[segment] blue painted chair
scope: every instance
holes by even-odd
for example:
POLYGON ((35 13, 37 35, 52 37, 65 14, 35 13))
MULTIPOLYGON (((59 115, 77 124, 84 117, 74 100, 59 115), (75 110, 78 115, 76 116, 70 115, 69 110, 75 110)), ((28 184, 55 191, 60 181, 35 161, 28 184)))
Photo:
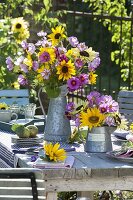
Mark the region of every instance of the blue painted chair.
POLYGON ((0 103, 3 102, 4 102, 9 105, 16 104, 21 105, 25 105, 29 103, 29 90, 27 89, 23 89, 15 90, 17 89, 12 89, 10 90, 0 90, 0 103))

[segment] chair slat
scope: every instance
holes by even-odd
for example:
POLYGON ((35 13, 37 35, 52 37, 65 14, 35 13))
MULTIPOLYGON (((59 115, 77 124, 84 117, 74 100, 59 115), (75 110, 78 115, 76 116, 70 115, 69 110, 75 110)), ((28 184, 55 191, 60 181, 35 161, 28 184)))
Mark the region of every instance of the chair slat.
POLYGON ((43 174, 41 170, 29 168, 22 168, 24 169, 16 168, 1 168, 0 171, 0 199, 2 200, 7 199, 5 200, 12 199, 16 200, 19 199, 28 199, 37 200, 46 199, 45 196, 46 198, 45 192, 46 194, 45 187, 45 183, 43 179, 43 174), (35 192, 36 190, 37 188, 37 193, 35 192), (37 195, 39 197, 34 197, 37 195))
POLYGON ((0 102, 4 102, 9 105, 14 104, 12 103, 16 103, 20 105, 25 105, 29 103, 29 93, 28 89, 21 89, 19 90, 0 90, 0 102))

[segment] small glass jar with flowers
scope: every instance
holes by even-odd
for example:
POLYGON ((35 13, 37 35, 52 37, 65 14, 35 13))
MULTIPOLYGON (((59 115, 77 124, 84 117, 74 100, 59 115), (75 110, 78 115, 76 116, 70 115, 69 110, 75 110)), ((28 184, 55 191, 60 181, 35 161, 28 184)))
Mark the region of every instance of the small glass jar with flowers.
POLYGON ((123 129, 128 129, 127 122, 127 121, 124 116, 121 115, 119 111, 119 107, 118 102, 117 102, 109 95, 103 95, 96 91, 91 91, 87 96, 86 100, 82 105, 78 106, 76 106, 74 102, 69 102, 66 107, 66 115, 69 119, 74 121, 76 126, 79 127, 87 127, 88 130, 89 128, 86 144, 86 150, 89 151, 94 152, 99 151, 103 152, 108 151, 112 149, 111 138, 111 134, 116 128, 123 129))

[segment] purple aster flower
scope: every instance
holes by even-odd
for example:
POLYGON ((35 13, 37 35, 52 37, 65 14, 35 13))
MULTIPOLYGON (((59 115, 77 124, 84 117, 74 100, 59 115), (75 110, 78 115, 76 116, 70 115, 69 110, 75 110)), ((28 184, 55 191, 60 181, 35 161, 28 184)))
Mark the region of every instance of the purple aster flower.
POLYGON ((40 74, 42 75, 44 79, 48 80, 51 73, 50 74, 50 70, 46 69, 44 69, 44 71, 40 74))
POLYGON ((108 102, 113 100, 112 97, 113 96, 107 95, 102 95, 100 101, 101 99, 101 103, 108 103, 108 102))
POLYGON ((27 79, 21 74, 18 76, 18 83, 21 85, 27 85, 28 83, 27 79))
POLYGON ((28 48, 28 44, 25 40, 21 42, 21 45, 24 50, 26 50, 28 48))
POLYGON ((32 54, 34 53, 36 49, 34 44, 33 43, 29 43, 28 46, 28 51, 31 55, 32 54))
POLYGON ((6 58, 6 62, 8 70, 11 71, 13 70, 14 65, 11 57, 10 56, 6 58))
POLYGON ((92 107, 95 105, 98 105, 99 104, 100 94, 100 93, 96 91, 92 91, 92 93, 91 91, 89 95, 87 95, 87 99, 89 103, 89 106, 92 107))
POLYGON ((88 47, 84 44, 86 43, 79 43, 78 46, 77 46, 80 51, 83 51, 87 49, 88 47))
POLYGON ((100 64, 100 59, 101 58, 97 57, 91 62, 88 62, 88 70, 91 71, 95 71, 100 64))
POLYGON ((50 60, 50 56, 48 52, 43 52, 39 57, 40 62, 43 63, 48 62, 50 60))
POLYGON ((75 107, 75 106, 74 102, 71 102, 66 105, 66 110, 69 111, 73 111, 75 107))
POLYGON ((36 34, 40 37, 44 37, 48 34, 46 32, 42 31, 41 31, 36 34))
POLYGON ((115 112, 119 111, 119 107, 118 102, 114 101, 116 100, 111 100, 113 101, 110 101, 107 103, 108 107, 109 110, 107 111, 111 112, 115 112))
POLYGON ((63 54, 59 56, 59 62, 62 62, 64 59, 67 63, 69 59, 66 57, 67 56, 63 54))
POLYGON ((20 65, 21 71, 26 72, 24 73, 28 73, 28 70, 27 65, 26 65, 22 63, 20 65))
POLYGON ((76 59, 74 63, 77 68, 81 68, 82 67, 84 63, 83 62, 79 57, 78 59, 76 59))
POLYGON ((69 90, 72 91, 79 89, 80 85, 80 81, 77 77, 73 77, 67 81, 68 87, 69 90))
POLYGON ((68 38, 68 40, 72 47, 76 47, 79 43, 78 39, 77 38, 77 37, 72 36, 68 38))
POLYGON ((99 105, 100 112, 102 113, 106 113, 108 111, 108 107, 106 103, 103 103, 99 105))
POLYGON ((39 63, 37 61, 33 61, 33 65, 32 66, 35 72, 38 68, 39 66, 39 63))
POLYGON ((113 117, 109 116, 105 119, 105 123, 109 126, 115 126, 115 121, 113 117))
POLYGON ((78 78, 79 78, 81 86, 82 86, 88 83, 88 75, 86 74, 80 74, 78 78))

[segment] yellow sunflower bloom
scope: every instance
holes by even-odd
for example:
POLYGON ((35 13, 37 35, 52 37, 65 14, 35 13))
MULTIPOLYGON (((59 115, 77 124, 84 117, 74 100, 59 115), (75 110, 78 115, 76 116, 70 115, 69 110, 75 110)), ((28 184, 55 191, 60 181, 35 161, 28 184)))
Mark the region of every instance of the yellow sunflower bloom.
POLYGON ((44 144, 43 147, 45 151, 46 156, 52 161, 58 162, 59 161, 64 161, 66 158, 66 153, 64 149, 62 148, 63 149, 58 149, 60 148, 60 144, 58 143, 54 144, 50 143, 48 144, 44 144))
POLYGON ((99 75, 92 73, 94 72, 90 72, 89 75, 89 82, 88 80, 89 84, 93 85, 96 84, 96 77, 99 75))
POLYGON ((87 112, 81 112, 80 117, 81 126, 88 126, 91 130, 94 126, 95 127, 101 126, 101 125, 104 121, 105 120, 105 116, 101 113, 100 114, 100 110, 98 108, 94 107, 95 108, 89 108, 88 107, 87 112))
POLYGON ((9 108, 7 104, 3 102, 4 103, 0 103, 0 110, 7 110, 9 108))
POLYGON ((72 77, 72 76, 76 74, 75 67, 73 63, 72 63, 70 59, 67 63, 64 59, 60 64, 61 65, 57 66, 57 73, 55 73, 59 75, 58 79, 60 80, 62 79, 64 80, 62 81, 67 80, 72 77))
POLYGON ((28 23, 21 17, 17 18, 16 18, 12 20, 11 25, 11 30, 15 35, 17 42, 20 43, 21 41, 26 39, 29 38, 30 34, 28 28, 28 23))
POLYGON ((50 64, 51 64, 55 61, 56 57, 55 49, 50 47, 42 47, 41 46, 40 51, 38 54, 39 59, 41 63, 50 64))
POLYGON ((64 27, 60 26, 58 26, 54 29, 53 27, 52 29, 52 33, 48 35, 49 38, 52 42, 53 47, 54 45, 58 45, 60 41, 64 39, 65 37, 66 39, 66 35, 64 34, 65 30, 64 27))

